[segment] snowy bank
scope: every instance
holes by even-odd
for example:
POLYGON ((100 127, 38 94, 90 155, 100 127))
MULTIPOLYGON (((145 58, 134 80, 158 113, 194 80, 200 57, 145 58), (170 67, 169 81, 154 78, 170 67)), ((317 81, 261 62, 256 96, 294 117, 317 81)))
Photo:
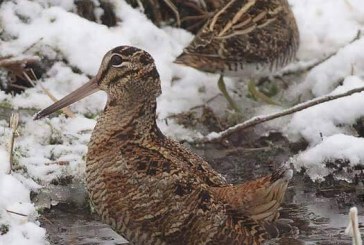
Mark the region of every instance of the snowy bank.
MULTIPOLYGON (((162 94, 158 99, 158 123, 164 133, 177 139, 191 139, 200 133, 183 127, 170 118, 167 124, 165 119, 172 114, 184 112, 195 106, 201 105, 219 93, 216 83, 218 76, 203 73, 193 69, 174 64, 174 60, 194 36, 182 29, 168 27, 158 28, 149 21, 141 11, 132 8, 123 1, 112 0, 118 21, 117 26, 109 28, 101 24, 89 21, 75 14, 76 7, 72 1, 46 0, 11 0, 0 3, 1 38, 0 45, 0 58, 9 55, 16 57, 39 56, 45 60, 53 60, 45 75, 41 78, 42 84, 59 99, 81 85, 97 72, 101 59, 107 50, 120 45, 133 45, 150 52, 154 58, 162 81, 162 94)), ((0 230, 3 224, 8 230, 4 235, 0 235, 0 244, 47 244, 44 229, 38 227, 36 210, 29 198, 29 191, 38 188, 35 184, 46 185, 54 179, 63 176, 74 176, 82 180, 84 173, 84 159, 87 149, 87 144, 97 116, 104 106, 105 94, 99 92, 71 106, 72 111, 76 113, 76 118, 66 118, 62 116, 34 122, 31 115, 23 115, 15 145, 15 160, 23 176, 19 174, 7 175, 8 165, 7 139, 9 132, 5 120, 0 121, 0 230), (10 213, 6 210, 22 213, 25 217, 10 213)), ((310 98, 332 93, 338 93, 364 85, 364 37, 359 37, 354 43, 349 44, 364 27, 364 6, 361 0, 290 0, 301 34, 301 44, 297 59, 303 62, 316 61, 336 52, 334 56, 309 71, 303 81, 295 81, 284 94, 287 100, 299 97, 310 98)), ((364 142, 351 127, 364 116, 363 104, 364 97, 361 93, 349 97, 323 104, 295 114, 292 118, 281 120, 288 123, 273 123, 267 125, 286 134, 291 141, 303 138, 309 143, 308 149, 291 158, 297 170, 304 166, 312 179, 321 179, 331 172, 323 165, 327 159, 346 159, 353 166, 364 162, 364 142)), ((13 96, 0 91, 0 102, 9 104, 13 109, 24 109, 39 110, 52 103, 38 85, 19 95, 13 96)), ((251 111, 251 117, 262 111, 266 113, 280 108, 271 109, 264 105, 259 105, 251 111)), ((216 107, 225 110, 225 101, 218 99, 216 107)), ((227 88, 234 88, 233 80, 227 79, 227 88)), ((97 7, 98 12, 103 10, 97 7)))

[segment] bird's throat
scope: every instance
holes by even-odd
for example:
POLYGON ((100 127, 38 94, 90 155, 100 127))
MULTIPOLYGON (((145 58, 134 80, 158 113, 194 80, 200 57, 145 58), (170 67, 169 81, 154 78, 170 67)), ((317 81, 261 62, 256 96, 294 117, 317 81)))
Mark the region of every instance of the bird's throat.
POLYGON ((110 100, 106 106, 104 112, 100 115, 92 135, 90 142, 89 149, 95 147, 99 147, 102 145, 106 145, 110 147, 110 144, 118 144, 127 143, 127 141, 138 140, 136 141, 142 140, 152 132, 158 131, 156 123, 156 100, 136 105, 132 107, 128 107, 118 104, 112 104, 110 100))

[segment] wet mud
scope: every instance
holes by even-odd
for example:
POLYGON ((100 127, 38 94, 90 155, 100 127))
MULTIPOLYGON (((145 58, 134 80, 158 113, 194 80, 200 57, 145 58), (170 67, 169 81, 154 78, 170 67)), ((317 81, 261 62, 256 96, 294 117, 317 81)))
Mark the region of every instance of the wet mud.
MULTIPOLYGON (((287 191, 280 215, 280 219, 293 227, 292 231, 280 238, 267 242, 267 244, 278 245, 299 245, 303 244, 340 245, 352 244, 351 238, 343 233, 348 223, 348 212, 351 206, 357 206, 359 211, 359 222, 364 233, 364 189, 362 179, 358 178, 364 171, 359 169, 352 172, 353 179, 351 183, 338 180, 329 176, 324 182, 314 183, 307 177, 303 171, 295 173, 287 191)), ((242 139, 232 138, 222 143, 191 146, 192 150, 202 156, 216 169, 221 173, 232 183, 238 183, 267 174, 284 162, 289 162, 289 157, 306 147, 305 142, 291 143, 279 133, 272 133, 263 137, 257 137, 253 131, 247 131, 242 139)), ((101 223, 96 214, 91 214, 87 200, 79 201, 80 191, 86 193, 82 184, 71 188, 78 188, 76 201, 73 201, 72 195, 67 197, 67 201, 57 200, 58 204, 49 208, 44 209, 41 220, 42 226, 46 228, 51 244, 71 244, 75 245, 88 244, 96 245, 123 244, 127 242, 119 236, 107 226, 101 223)), ((67 184, 64 188, 70 188, 67 184)))

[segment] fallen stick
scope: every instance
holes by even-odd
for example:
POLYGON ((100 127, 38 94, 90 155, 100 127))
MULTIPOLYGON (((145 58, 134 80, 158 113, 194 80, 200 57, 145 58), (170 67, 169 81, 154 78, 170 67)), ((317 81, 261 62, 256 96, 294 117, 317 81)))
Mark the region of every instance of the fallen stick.
POLYGON ((29 216, 18 212, 17 212, 9 210, 5 210, 9 213, 14 214, 25 217, 27 217, 29 216))
POLYGON ((349 96, 355 93, 364 92, 364 87, 359 87, 340 94, 332 95, 328 95, 317 98, 298 104, 297 105, 279 112, 266 115, 258 116, 252 118, 246 121, 236 125, 228 128, 218 133, 216 132, 212 132, 205 136, 200 137, 190 143, 205 143, 217 141, 221 140, 232 134, 237 132, 257 125, 268 121, 298 112, 316 105, 320 104, 341 98, 349 96))

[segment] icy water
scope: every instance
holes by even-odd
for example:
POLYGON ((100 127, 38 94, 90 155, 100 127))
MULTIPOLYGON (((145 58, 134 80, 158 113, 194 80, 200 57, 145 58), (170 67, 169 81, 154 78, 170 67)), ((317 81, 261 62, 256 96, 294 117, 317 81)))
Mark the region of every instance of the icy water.
POLYGON ((92 215, 87 208, 83 208, 68 204, 60 204, 43 214, 42 225, 47 228, 47 230, 51 244, 64 245, 62 244, 85 245, 98 245, 96 244, 108 245, 127 244, 127 241, 116 233, 108 226, 98 221, 98 217, 96 215, 92 215))
MULTIPOLYGON (((302 174, 296 173, 291 182, 283 204, 280 217, 298 230, 297 234, 292 234, 286 237, 266 243, 273 245, 307 245, 311 244, 332 245, 351 245, 351 238, 345 235, 344 231, 348 223, 348 212, 351 206, 357 206, 359 210, 359 222, 364 225, 364 189, 362 184, 350 184, 334 183, 315 184, 302 174)), ((192 149, 207 159, 213 167, 225 175, 233 184, 268 173, 281 162, 285 162, 295 151, 303 147, 299 145, 291 145, 282 137, 278 134, 272 134, 264 138, 245 139, 240 142, 233 142, 234 146, 212 145, 206 145, 202 147, 196 147, 192 149)), ((61 203, 44 211, 41 221, 43 226, 47 229, 51 244, 94 245, 123 244, 128 243, 107 226, 99 222, 96 215, 90 214, 85 196, 82 184, 68 186, 58 187, 52 191, 61 193, 58 197, 67 195, 66 203, 61 203)), ((360 226, 363 233, 364 227, 360 226)), ((356 174, 362 174, 362 170, 356 174)))

